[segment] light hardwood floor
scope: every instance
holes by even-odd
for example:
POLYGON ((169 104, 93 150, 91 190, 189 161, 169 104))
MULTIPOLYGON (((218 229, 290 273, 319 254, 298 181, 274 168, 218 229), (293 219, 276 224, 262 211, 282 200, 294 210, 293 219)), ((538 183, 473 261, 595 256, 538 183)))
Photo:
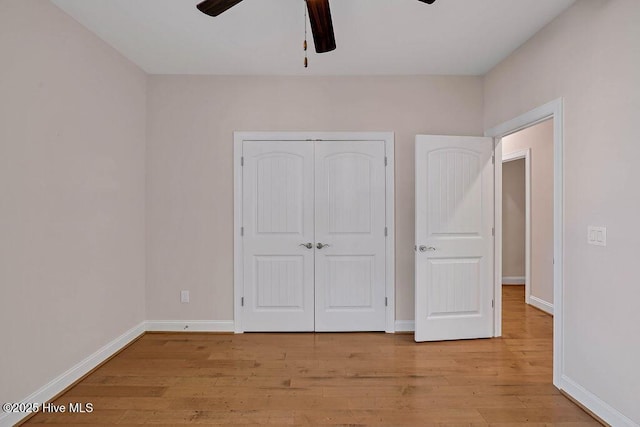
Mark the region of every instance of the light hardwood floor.
POLYGON ((410 334, 355 333, 349 334, 255 334, 233 335, 194 334, 147 334, 59 398, 56 403, 80 402, 93 404, 94 412, 87 414, 38 414, 26 424, 90 425, 135 424, 171 425, 186 424, 231 425, 254 424, 293 425, 538 426, 560 425, 567 426, 600 425, 552 386, 552 317, 524 304, 523 288, 510 286, 504 289, 504 338, 416 344, 410 334))

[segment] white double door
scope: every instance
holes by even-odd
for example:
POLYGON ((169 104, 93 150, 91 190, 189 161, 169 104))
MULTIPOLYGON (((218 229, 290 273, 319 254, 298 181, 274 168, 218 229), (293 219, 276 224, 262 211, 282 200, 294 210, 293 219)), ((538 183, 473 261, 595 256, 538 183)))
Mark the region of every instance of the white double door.
POLYGON ((385 328, 385 148, 384 141, 243 141, 243 154, 243 330, 248 331, 381 331, 385 328))

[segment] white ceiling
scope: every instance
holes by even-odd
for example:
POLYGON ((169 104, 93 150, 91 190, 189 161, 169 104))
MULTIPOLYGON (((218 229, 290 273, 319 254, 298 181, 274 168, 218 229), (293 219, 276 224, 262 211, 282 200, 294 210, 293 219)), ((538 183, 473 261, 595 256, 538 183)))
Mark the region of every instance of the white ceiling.
POLYGON ((50 0, 151 74, 366 75, 444 74, 451 75, 483 75, 576 0, 438 0, 431 6, 415 0, 331 0, 331 7, 338 50, 316 55, 309 31, 309 69, 303 69, 304 0, 246 0, 216 18, 202 14, 195 7, 200 0, 50 0))

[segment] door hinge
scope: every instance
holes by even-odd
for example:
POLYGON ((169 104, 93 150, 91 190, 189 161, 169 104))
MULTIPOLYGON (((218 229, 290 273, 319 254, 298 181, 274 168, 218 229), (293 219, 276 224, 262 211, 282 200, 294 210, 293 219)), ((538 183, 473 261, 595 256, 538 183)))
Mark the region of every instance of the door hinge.
POLYGON ((492 164, 495 164, 495 153, 493 153, 492 156, 492 164))
POLYGON ((385 306, 388 306, 388 297, 385 297, 385 306))
POLYGON ((244 166, 244 158, 242 155, 241 160, 240 164, 241 162, 241 166, 244 166))
POLYGON ((384 160, 384 165, 387 166, 388 164, 388 159, 385 155, 384 160))
POLYGON ((244 227, 241 227, 240 232, 241 236, 244 236, 244 227))
POLYGON ((244 306, 244 297, 241 297, 241 306, 244 306))
POLYGON ((388 235, 388 227, 385 227, 384 234, 386 238, 388 235))
POLYGON ((495 236, 495 227, 492 227, 492 236, 495 236))
POLYGON ((495 304, 494 300, 492 300, 492 308, 494 308, 494 304, 495 304))

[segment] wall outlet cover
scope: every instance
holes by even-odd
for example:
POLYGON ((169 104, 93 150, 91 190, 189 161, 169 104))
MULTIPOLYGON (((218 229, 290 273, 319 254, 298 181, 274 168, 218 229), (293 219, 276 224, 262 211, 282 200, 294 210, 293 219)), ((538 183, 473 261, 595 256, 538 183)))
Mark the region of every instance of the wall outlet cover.
POLYGON ((184 303, 189 303, 190 296, 188 290, 184 290, 182 291, 181 292, 181 302, 184 303))

